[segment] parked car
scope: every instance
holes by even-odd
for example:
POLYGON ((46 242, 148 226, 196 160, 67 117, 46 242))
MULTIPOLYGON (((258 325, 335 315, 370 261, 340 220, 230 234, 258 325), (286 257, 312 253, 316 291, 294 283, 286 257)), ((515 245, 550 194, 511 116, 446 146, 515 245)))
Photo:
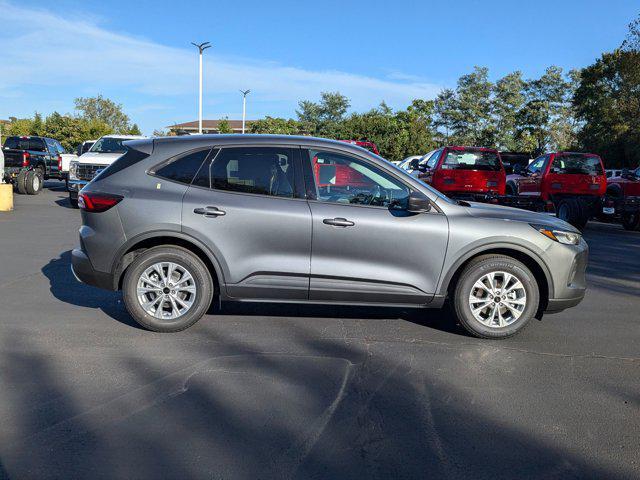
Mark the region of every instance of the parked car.
POLYGON ((410 171, 415 170, 416 167, 417 169, 417 164, 424 155, 413 155, 408 157, 407 157, 399 162, 398 167, 410 172, 410 171))
POLYGON ((8 136, 3 147, 5 161, 4 180, 14 184, 19 193, 34 195, 39 193, 42 189, 44 180, 51 178, 64 179, 62 172, 62 158, 61 153, 64 149, 57 140, 49 138, 36 136, 8 136))
POLYGON ((620 221, 626 230, 640 230, 640 166, 632 171, 626 170, 622 170, 619 176, 610 177, 607 181, 607 203, 604 209, 604 213, 608 215, 615 215, 620 221))
POLYGON ((418 172, 418 178, 446 195, 473 200, 483 200, 488 196, 505 195, 506 175, 498 151, 494 149, 478 147, 456 146, 448 146, 436 150, 425 156, 417 165, 418 172))
POLYGON ((78 157, 89 151, 90 149, 97 140, 87 140, 78 145, 76 153, 78 157))
POLYGON ((136 322, 153 331, 176 332, 193 325, 206 313, 214 297, 221 301, 269 301, 439 308, 449 299, 460 322, 471 334, 485 338, 505 338, 522 330, 533 317, 577 305, 584 296, 588 247, 578 230, 561 220, 532 212, 476 203, 456 202, 371 153, 347 143, 308 137, 257 135, 197 135, 126 142, 127 152, 85 186, 79 196, 82 220, 79 245, 72 253, 73 272, 84 283, 112 290, 122 290, 125 306, 136 322))
POLYGON ((112 163, 118 158, 124 154, 126 149, 122 143, 128 140, 142 139, 147 138, 142 136, 120 135, 106 135, 97 140, 86 153, 82 154, 77 160, 71 163, 69 173, 68 189, 69 195, 69 201, 74 208, 78 208, 78 192, 88 183, 93 179, 95 175, 112 163))
POLYGON ((603 210, 603 201, 607 186, 607 181, 605 176, 601 158, 597 155, 588 153, 564 152, 556 152, 543 155, 534 160, 526 169, 516 168, 515 173, 507 177, 507 191, 513 195, 523 195, 536 200, 545 205, 545 210, 555 210, 558 217, 579 228, 583 228, 591 217, 600 215, 603 210))

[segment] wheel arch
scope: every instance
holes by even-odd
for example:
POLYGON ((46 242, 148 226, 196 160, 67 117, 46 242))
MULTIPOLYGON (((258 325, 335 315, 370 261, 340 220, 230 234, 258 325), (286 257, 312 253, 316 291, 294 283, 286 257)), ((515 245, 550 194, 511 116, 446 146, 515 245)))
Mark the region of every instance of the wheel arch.
POLYGON ((553 284, 553 280, 549 270, 545 263, 533 252, 517 245, 508 244, 480 247, 469 252, 459 259, 448 271, 444 276, 441 285, 440 291, 449 296, 455 287, 457 281, 465 267, 472 261, 481 256, 495 254, 508 256, 520 261, 531 271, 539 286, 540 302, 535 318, 541 318, 542 314, 547 309, 548 301, 554 288, 553 284))
POLYGON ((207 247, 197 240, 180 232, 162 231, 156 231, 135 237, 127 242, 117 253, 112 268, 115 290, 121 290, 123 278, 127 269, 138 255, 144 251, 157 246, 175 246, 184 248, 192 252, 202 260, 210 271, 214 285, 214 294, 222 292, 222 286, 224 283, 223 273, 219 263, 213 254, 207 247))

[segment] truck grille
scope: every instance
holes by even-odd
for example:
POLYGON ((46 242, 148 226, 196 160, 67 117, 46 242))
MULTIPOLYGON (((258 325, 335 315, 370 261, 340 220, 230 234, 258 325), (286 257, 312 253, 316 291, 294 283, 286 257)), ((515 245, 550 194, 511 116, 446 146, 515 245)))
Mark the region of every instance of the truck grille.
POLYGON ((80 180, 87 181, 91 181, 95 176, 97 171, 106 168, 106 165, 78 164, 76 172, 76 177, 80 180))

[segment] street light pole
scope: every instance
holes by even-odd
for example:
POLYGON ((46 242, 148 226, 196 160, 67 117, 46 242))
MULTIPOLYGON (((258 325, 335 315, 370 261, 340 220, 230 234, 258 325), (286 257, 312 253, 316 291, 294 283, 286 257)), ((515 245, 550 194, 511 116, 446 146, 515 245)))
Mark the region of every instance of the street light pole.
POLYGON ((246 133, 245 132, 245 128, 246 110, 246 98, 250 91, 249 89, 245 90, 240 90, 243 96, 243 103, 242 124, 242 134, 246 133))
POLYGON ((211 47, 210 42, 205 42, 198 44, 191 42, 199 51, 199 105, 198 126, 198 130, 199 134, 202 134, 202 109, 203 87, 203 51, 211 47))

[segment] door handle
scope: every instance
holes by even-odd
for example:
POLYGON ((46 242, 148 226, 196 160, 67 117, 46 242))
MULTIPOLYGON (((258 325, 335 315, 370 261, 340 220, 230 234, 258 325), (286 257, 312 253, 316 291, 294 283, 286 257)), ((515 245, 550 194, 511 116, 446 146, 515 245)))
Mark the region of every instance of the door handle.
POLYGON ((328 219, 324 219, 323 222, 325 224, 334 226, 343 227, 353 226, 356 224, 352 221, 350 221, 344 218, 339 217, 339 218, 328 219))
POLYGON ((194 209, 194 213, 197 214, 202 215, 206 217, 213 217, 222 216, 226 215, 226 212, 215 207, 211 206, 206 206, 208 207, 196 208, 194 209))

